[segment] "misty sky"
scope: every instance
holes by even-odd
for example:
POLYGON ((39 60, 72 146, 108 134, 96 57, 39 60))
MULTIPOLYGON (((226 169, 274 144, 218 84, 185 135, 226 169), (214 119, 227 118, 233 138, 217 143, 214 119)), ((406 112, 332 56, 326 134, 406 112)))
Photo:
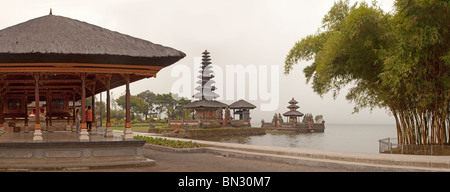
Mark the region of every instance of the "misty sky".
MULTIPOLYGON (((248 92, 245 99, 259 107, 252 111, 252 122, 258 122, 262 119, 270 121, 274 113, 286 113, 289 100, 293 97, 299 102, 299 111, 315 115, 322 114, 327 123, 334 124, 394 124, 394 120, 385 109, 363 110, 356 114, 352 114, 354 105, 344 99, 348 89, 342 89, 338 98, 334 100, 331 93, 326 95, 322 98, 313 92, 310 84, 306 84, 306 80, 302 71, 311 62, 300 62, 288 76, 284 75, 284 59, 296 41, 316 32, 321 25, 321 21, 323 17, 333 5, 334 0, 179 0, 126 0, 121 1, 107 0, 76 0, 71 1, 59 0, 17 0, 4 2, 0 8, 0 30, 31 19, 49 14, 49 9, 53 8, 53 14, 82 21, 180 50, 187 54, 185 58, 173 65, 162 70, 157 74, 157 78, 147 79, 131 84, 131 94, 137 94, 146 90, 158 93, 169 93, 175 82, 179 82, 180 78, 172 75, 177 66, 187 66, 192 73, 192 77, 197 76, 198 68, 194 68, 194 60, 206 49, 211 53, 212 63, 225 71, 227 65, 260 66, 279 66, 279 99, 278 108, 273 111, 260 111, 260 104, 270 102, 261 100, 259 94, 256 100, 250 100, 248 92)), ((385 11, 392 11, 394 0, 381 0, 382 6, 385 11)), ((230 104, 234 101, 225 99, 226 88, 216 85, 222 91, 220 101, 230 104)), ((113 90, 113 98, 118 98, 124 91, 124 86, 113 90)), ((190 82, 193 93, 195 79, 190 82)))

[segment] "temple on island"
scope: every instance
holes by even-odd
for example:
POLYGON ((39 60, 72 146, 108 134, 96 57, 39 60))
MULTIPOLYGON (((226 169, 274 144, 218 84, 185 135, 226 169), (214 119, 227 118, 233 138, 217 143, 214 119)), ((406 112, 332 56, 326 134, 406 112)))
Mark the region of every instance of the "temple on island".
POLYGON ((199 92, 192 97, 197 100, 185 105, 185 108, 188 109, 194 110, 195 114, 194 119, 200 119, 205 121, 203 123, 207 124, 211 120, 215 120, 222 119, 216 111, 223 109, 227 107, 227 105, 221 102, 214 100, 220 96, 215 93, 216 87, 212 85, 216 82, 213 79, 214 77, 211 64, 211 60, 209 54, 210 54, 206 49, 203 53, 200 74, 198 77, 200 79, 197 83, 200 85, 195 89, 199 92))
POLYGON ((301 112, 296 110, 300 108, 297 104, 299 103, 293 98, 292 98, 288 106, 289 111, 285 112, 283 115, 288 119, 285 123, 280 115, 275 114, 271 122, 265 122, 263 119, 261 122, 261 127, 267 129, 279 130, 283 130, 295 132, 324 132, 325 126, 325 121, 319 122, 315 122, 305 118, 303 118, 303 121, 298 120, 305 115, 301 112))
POLYGON ((256 108, 256 106, 246 101, 240 100, 230 105, 214 100, 221 96, 213 92, 218 89, 214 85, 214 73, 212 69, 210 54, 206 49, 203 53, 200 74, 198 77, 200 81, 196 81, 198 85, 195 89, 197 93, 193 95, 194 101, 184 106, 187 109, 191 110, 194 114, 191 119, 185 120, 169 120, 169 126, 177 126, 179 127, 185 125, 192 127, 207 128, 230 127, 251 127, 251 123, 250 110, 256 108), (235 115, 240 115, 236 120, 235 115), (231 114, 231 109, 233 110, 233 114, 231 114))
POLYGON ((299 103, 293 98, 292 99, 289 103, 290 104, 287 108, 290 110, 282 115, 289 118, 287 122, 298 122, 298 119, 303 116, 304 116, 304 114, 296 110, 300 107, 299 106, 295 104, 299 103))

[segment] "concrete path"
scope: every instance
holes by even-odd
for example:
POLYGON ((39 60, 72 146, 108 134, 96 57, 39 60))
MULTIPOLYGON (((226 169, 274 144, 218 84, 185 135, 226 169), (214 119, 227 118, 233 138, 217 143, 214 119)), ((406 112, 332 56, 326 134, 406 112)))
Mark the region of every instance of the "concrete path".
POLYGON ((348 171, 361 171, 359 170, 375 171, 450 171, 450 156, 430 156, 408 155, 384 154, 360 153, 332 151, 298 148, 292 148, 269 146, 262 146, 241 144, 229 143, 224 143, 209 141, 176 138, 164 137, 158 134, 133 132, 134 135, 138 135, 165 138, 173 140, 194 141, 208 146, 206 152, 212 153, 224 156, 243 158, 286 163, 316 166, 323 166, 342 169, 348 171))

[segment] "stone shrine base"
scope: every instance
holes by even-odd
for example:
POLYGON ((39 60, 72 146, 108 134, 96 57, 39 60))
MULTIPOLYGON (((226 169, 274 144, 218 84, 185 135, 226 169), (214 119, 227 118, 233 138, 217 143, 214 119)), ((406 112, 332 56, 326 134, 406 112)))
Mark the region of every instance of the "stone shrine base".
POLYGON ((79 134, 70 132, 43 132, 44 141, 38 142, 32 140, 33 132, 28 133, 7 133, 0 136, 0 169, 56 169, 79 168, 91 168, 121 166, 131 166, 150 165, 155 164, 155 161, 147 159, 142 155, 142 148, 146 141, 134 140, 124 140, 120 137, 112 137, 106 138, 102 135, 90 135, 89 141, 78 141, 79 134))

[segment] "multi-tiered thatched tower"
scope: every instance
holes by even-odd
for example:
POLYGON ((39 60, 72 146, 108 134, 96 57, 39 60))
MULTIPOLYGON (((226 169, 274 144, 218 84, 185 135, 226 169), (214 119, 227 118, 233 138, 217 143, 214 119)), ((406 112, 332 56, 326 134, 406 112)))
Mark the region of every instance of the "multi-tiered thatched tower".
POLYGON ((200 80, 196 82, 200 85, 195 89, 200 92, 194 95, 194 98, 200 100, 206 100, 211 101, 219 97, 220 96, 213 92, 216 90, 216 87, 212 85, 216 82, 212 80, 214 77, 211 64, 211 60, 209 54, 210 54, 206 49, 204 53, 203 51, 201 71, 199 71, 200 75, 197 77, 201 79, 200 80))
POLYGON ((195 110, 195 119, 202 120, 215 120, 222 121, 222 117, 219 115, 221 111, 227 107, 227 105, 218 101, 214 100, 220 96, 215 93, 216 87, 212 85, 216 82, 213 79, 214 77, 209 54, 211 54, 207 51, 203 52, 202 64, 199 76, 200 80, 196 82, 200 85, 195 89, 199 92, 192 96, 197 100, 186 105, 185 108, 195 110))
POLYGON ((300 107, 296 104, 298 103, 293 97, 292 100, 288 103, 290 104, 287 108, 290 110, 282 115, 289 117, 289 121, 287 122, 298 122, 298 118, 304 116, 304 114, 296 110, 300 107))

